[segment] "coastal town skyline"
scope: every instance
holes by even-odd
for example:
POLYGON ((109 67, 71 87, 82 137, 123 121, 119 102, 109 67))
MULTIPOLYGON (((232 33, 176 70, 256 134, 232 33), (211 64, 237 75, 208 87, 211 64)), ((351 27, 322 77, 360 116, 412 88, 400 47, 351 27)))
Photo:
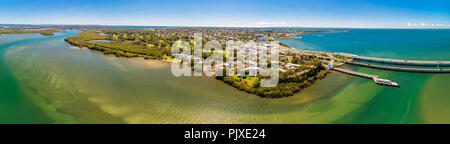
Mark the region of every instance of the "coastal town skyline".
POLYGON ((89 25, 163 26, 194 26, 227 27, 332 27, 355 28, 450 28, 449 2, 442 0, 423 1, 415 0, 406 2, 402 1, 369 0, 355 1, 340 0, 336 1, 325 0, 313 1, 273 1, 269 0, 259 1, 217 1, 213 3, 201 0, 189 1, 182 0, 161 2, 143 1, 136 1, 130 2, 118 0, 108 1, 93 1, 89 0, 77 1, 7 1, 0 1, 0 24, 53 24, 68 25, 72 24, 89 25))

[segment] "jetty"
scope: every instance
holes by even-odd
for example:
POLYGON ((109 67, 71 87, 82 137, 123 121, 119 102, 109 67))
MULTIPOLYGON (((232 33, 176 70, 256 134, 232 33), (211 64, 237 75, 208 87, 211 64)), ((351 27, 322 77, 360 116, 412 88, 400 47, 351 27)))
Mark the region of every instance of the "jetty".
POLYGON ((348 74, 362 77, 371 79, 376 83, 382 85, 390 86, 399 87, 399 84, 390 80, 379 78, 375 75, 372 75, 364 73, 353 71, 345 69, 338 68, 336 67, 329 68, 331 69, 340 72, 348 74))
POLYGON ((348 74, 362 77, 372 79, 376 77, 377 77, 379 76, 367 74, 359 72, 349 70, 345 69, 338 68, 336 67, 332 67, 334 68, 330 68, 333 70, 344 73, 348 74))
POLYGON ((377 69, 386 70, 406 72, 423 73, 450 73, 450 68, 445 67, 450 67, 450 61, 428 61, 410 60, 388 59, 383 58, 367 57, 344 53, 336 53, 322 52, 318 52, 326 55, 329 57, 316 55, 321 58, 329 58, 333 60, 339 61, 343 63, 348 64, 377 69), (345 60, 332 57, 331 55, 341 55, 349 58, 349 60, 345 60), (413 67, 403 67, 397 65, 411 66, 413 67), (371 62, 373 63, 365 63, 361 61, 371 62), (391 64, 389 65, 380 65, 382 64, 391 64), (360 61, 354 61, 358 59, 360 61), (372 64, 374 63, 380 63, 378 64, 372 64), (391 66, 395 64, 397 66, 391 66), (436 68, 430 68, 434 66, 436 68))

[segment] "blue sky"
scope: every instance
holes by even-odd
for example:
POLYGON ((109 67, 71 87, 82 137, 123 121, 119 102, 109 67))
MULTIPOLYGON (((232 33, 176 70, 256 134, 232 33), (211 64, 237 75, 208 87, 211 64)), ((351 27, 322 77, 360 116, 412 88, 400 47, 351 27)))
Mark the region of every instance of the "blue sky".
POLYGON ((450 27, 450 0, 444 0, 227 0, 158 0, 154 1, 150 0, 0 0, 0 24, 86 24, 164 26, 258 26, 262 27, 281 26, 304 27, 450 27))

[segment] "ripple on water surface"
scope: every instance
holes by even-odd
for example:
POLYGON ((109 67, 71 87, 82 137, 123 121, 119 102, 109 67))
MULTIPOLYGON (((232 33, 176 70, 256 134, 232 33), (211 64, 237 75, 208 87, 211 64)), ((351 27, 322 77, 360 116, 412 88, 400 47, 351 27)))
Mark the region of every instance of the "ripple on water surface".
POLYGON ((371 81, 362 81, 357 84, 353 84, 354 79, 338 74, 332 74, 296 96, 279 99, 265 99, 239 91, 232 87, 212 78, 204 77, 182 77, 178 78, 171 75, 170 66, 164 63, 112 57, 88 50, 75 50, 61 38, 56 38, 22 44, 9 48, 5 56, 20 84, 21 89, 51 117, 57 123, 329 123, 347 115, 374 97, 373 93, 366 93, 362 90, 377 91, 370 88, 371 81), (362 91, 353 91, 357 89, 362 91))
POLYGON ((448 74, 439 76, 380 71, 358 67, 358 71, 373 73, 388 78, 392 78, 401 84, 402 88, 393 88, 376 85, 370 80, 337 73, 332 73, 324 79, 319 81, 311 87, 292 97, 279 99, 265 99, 239 91, 232 87, 212 78, 204 77, 182 77, 178 78, 171 75, 170 65, 157 61, 147 61, 140 59, 127 59, 104 55, 95 51, 74 49, 62 39, 67 35, 72 35, 77 33, 62 30, 60 33, 46 39, 15 44, 7 49, 3 57, 13 73, 20 89, 30 99, 45 111, 47 115, 57 123, 333 123, 418 123, 422 118, 427 122, 446 122, 447 118, 438 116, 447 111, 429 112, 436 106, 447 109, 444 102, 435 99, 444 99, 447 92, 442 91, 444 84, 438 85, 448 79, 448 74), (424 100, 420 105, 423 110, 417 110, 419 106, 417 99, 421 95, 424 100), (443 102, 438 105, 432 105, 438 102, 443 102), (421 111, 427 114, 416 114, 421 111), (422 86, 426 83, 425 87, 422 92, 422 86))

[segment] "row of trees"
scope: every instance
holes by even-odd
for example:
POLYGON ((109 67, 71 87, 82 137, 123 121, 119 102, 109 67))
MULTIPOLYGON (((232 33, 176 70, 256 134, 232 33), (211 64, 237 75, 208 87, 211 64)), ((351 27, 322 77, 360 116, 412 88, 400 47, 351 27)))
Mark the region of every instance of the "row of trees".
POLYGON ((53 29, 53 28, 51 29, 35 29, 37 30, 31 29, 0 29, 0 34, 11 34, 28 33, 39 33, 43 35, 54 35, 54 32, 58 32, 58 29, 53 29))

